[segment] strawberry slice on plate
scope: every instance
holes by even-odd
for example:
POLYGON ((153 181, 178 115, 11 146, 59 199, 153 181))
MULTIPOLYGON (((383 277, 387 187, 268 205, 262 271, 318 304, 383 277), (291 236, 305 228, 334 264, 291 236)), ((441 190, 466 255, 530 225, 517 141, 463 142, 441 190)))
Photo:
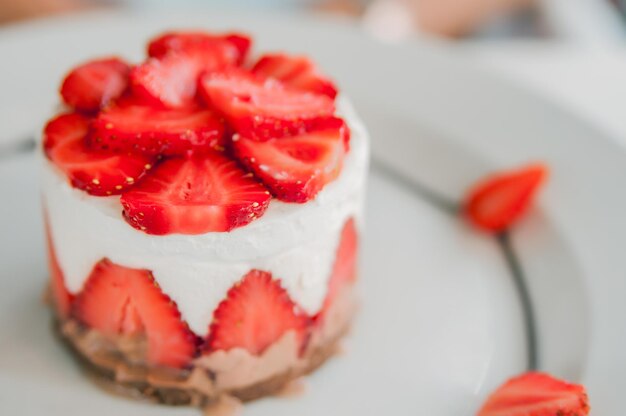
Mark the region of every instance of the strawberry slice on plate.
POLYGON ((326 96, 287 88, 275 80, 263 80, 251 74, 238 69, 232 69, 228 71, 210 73, 202 77, 200 84, 201 93, 208 104, 221 112, 233 126, 238 133, 256 140, 264 140, 298 134, 305 131, 321 119, 331 117, 335 110, 334 101, 326 96))
POLYGON ((343 227, 341 233, 340 241, 328 286, 328 291, 324 303, 320 312, 316 317, 316 321, 321 321, 324 317, 329 309, 333 304, 336 298, 344 288, 351 284, 353 284, 356 278, 357 255, 358 249, 358 235, 354 219, 350 218, 343 227))
POLYGON ((128 84, 129 80, 130 66, 119 58, 113 57, 89 61, 75 68, 67 75, 62 84, 60 91, 63 100, 70 106, 78 110, 88 112, 96 111, 122 95, 128 84))
POLYGON ((273 279, 270 273, 258 270, 252 270, 230 289, 225 300, 220 303, 214 313, 213 321, 210 327, 207 345, 208 351, 225 350, 236 348, 243 348, 255 355, 259 355, 272 344, 277 341, 288 331, 295 331, 301 349, 306 341, 310 320, 291 300, 288 294, 280 285, 279 281, 273 279))
POLYGON ((225 232, 244 225, 263 215, 270 201, 269 192, 249 174, 242 170, 235 161, 229 159, 216 151, 202 155, 194 155, 187 158, 175 158, 164 161, 143 181, 134 189, 123 194, 121 198, 125 218, 132 226, 149 234, 200 234, 210 232, 225 232))
POLYGON ((44 131, 44 150, 47 157, 62 171, 66 174, 73 186, 87 192, 92 195, 103 196, 118 194, 133 186, 146 172, 151 167, 152 159, 145 156, 133 154, 118 154, 107 152, 100 152, 89 148, 86 144, 85 138, 89 128, 89 119, 77 113, 68 113, 56 117, 47 124, 44 131))
POLYGON ((466 199, 464 209, 467 216, 474 225, 487 231, 496 232, 503 231, 521 218, 529 209, 538 191, 547 178, 549 169, 543 164, 533 164, 514 171, 501 172, 492 176, 477 184, 469 193, 466 199))
POLYGON ((239 135, 233 136, 233 147, 236 157, 256 175, 278 199, 288 202, 304 203, 314 198, 324 186, 335 179, 340 173, 346 149, 346 137, 348 130, 344 122, 340 119, 328 119, 323 123, 318 123, 313 131, 292 137, 258 141, 239 135))
POLYGON ((173 50, 177 51, 184 50, 191 48, 211 48, 215 42, 226 42, 232 46, 232 60, 239 65, 245 60, 252 43, 251 38, 245 34, 235 33, 220 35, 211 34, 206 32, 167 32, 150 41, 148 45, 148 56, 158 58, 163 56, 168 52, 173 50))
POLYGON ((285 54, 266 54, 261 57, 252 68, 252 72, 263 78, 273 78, 293 88, 325 95, 331 98, 335 98, 337 94, 337 89, 333 82, 322 74, 313 62, 305 56, 293 56, 285 54))
POLYGON ((157 107, 174 108, 184 107, 193 103, 200 74, 223 69, 236 65, 240 57, 239 51, 235 45, 223 39, 215 39, 210 42, 174 42, 179 46, 167 50, 162 56, 149 58, 146 62, 132 69, 130 77, 134 95, 149 104, 157 107))
POLYGON ((530 372, 513 378, 497 389, 487 400, 478 413, 478 416, 584 416, 589 414, 590 409, 587 395, 583 386, 559 380, 547 374, 536 372, 530 372))
POLYGON ((147 359, 151 364, 175 367, 184 367, 195 355, 197 343, 196 338, 183 321, 175 303, 162 292, 149 271, 124 267, 113 263, 106 258, 96 264, 82 290, 76 297, 73 307, 73 314, 83 323, 107 336, 145 334, 148 342, 147 359))
POLYGON ((147 155, 182 155, 192 150, 201 152, 210 149, 222 149, 225 144, 224 134, 225 130, 223 120, 209 109, 196 108, 174 109, 158 109, 131 102, 121 102, 99 113, 92 123, 92 127, 89 142, 91 146, 95 148, 120 152, 141 152, 147 155))

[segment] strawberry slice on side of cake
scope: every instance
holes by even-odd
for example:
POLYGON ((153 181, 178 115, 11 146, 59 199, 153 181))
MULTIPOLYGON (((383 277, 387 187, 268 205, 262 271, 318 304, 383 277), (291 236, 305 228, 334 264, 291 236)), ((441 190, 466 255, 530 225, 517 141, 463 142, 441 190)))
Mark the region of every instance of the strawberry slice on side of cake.
POLYGON ((214 320, 209 331, 210 335, 207 344, 208 351, 229 350, 235 348, 242 348, 253 354, 260 354, 271 345, 277 341, 288 331, 294 331, 300 348, 304 347, 309 329, 309 319, 289 297, 288 293, 281 287, 279 282, 273 279, 272 274, 259 270, 252 270, 239 282, 229 290, 226 299, 222 301, 214 313, 214 320))
POLYGON ((106 258, 96 264, 83 289, 73 302, 73 313, 79 321, 107 336, 129 335, 141 335, 147 337, 147 361, 154 364, 175 367, 182 367, 188 364, 195 353, 197 341, 187 326, 181 321, 179 312, 176 306, 159 288, 149 271, 127 268, 114 264, 106 258))

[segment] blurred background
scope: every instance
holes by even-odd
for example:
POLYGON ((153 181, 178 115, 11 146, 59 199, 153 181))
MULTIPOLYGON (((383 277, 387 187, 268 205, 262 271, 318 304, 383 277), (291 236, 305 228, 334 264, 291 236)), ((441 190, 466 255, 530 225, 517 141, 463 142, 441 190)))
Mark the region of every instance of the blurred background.
POLYGON ((193 6, 211 6, 246 7, 303 10, 346 15, 360 20, 375 33, 391 41, 418 34, 459 40, 463 39, 564 38, 585 42, 596 40, 612 41, 624 35, 621 18, 626 6, 626 0, 175 0, 0 0, 0 24, 9 24, 35 18, 94 9, 113 8, 159 8, 193 6))
POLYGON ((367 32, 385 42, 410 42, 420 38, 435 38, 436 42, 508 79, 530 89, 594 122, 613 136, 626 139, 626 120, 622 110, 626 105, 626 52, 623 47, 626 36, 626 0, 0 0, 0 29, 16 24, 52 16, 73 14, 77 19, 84 11, 131 8, 135 11, 174 8, 195 8, 238 7, 344 16, 362 25, 367 32))

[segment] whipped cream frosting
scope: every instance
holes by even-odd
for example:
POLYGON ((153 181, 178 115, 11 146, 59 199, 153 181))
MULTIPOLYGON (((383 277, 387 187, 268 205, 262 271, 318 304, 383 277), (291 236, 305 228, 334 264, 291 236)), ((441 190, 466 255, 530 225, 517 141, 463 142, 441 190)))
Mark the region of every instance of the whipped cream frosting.
POLYGON ((175 234, 160 236, 146 234, 130 226, 123 218, 119 196, 96 197, 71 187, 66 178, 53 164, 45 159, 42 173, 43 197, 54 246, 67 288, 72 293, 79 292, 95 264, 104 257, 126 267, 149 269, 164 292, 177 304, 182 316, 192 331, 201 336, 207 334, 214 310, 225 297, 228 290, 250 270, 254 268, 271 272, 299 305, 308 313, 315 314, 321 307, 325 296, 342 226, 348 218, 355 217, 358 225, 361 218, 369 156, 369 139, 365 129, 348 100, 340 97, 338 101, 339 112, 346 120, 351 130, 350 152, 346 156, 342 170, 338 178, 323 189, 315 199, 304 204, 286 203, 273 199, 264 215, 252 223, 229 232, 215 232, 199 235, 187 235, 175 234))

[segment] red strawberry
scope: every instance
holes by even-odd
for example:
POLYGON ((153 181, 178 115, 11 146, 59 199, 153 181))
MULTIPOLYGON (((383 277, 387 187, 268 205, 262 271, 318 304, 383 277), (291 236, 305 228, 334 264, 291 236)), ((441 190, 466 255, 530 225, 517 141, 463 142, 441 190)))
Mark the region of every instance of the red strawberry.
POLYGON ((546 374, 535 372, 530 372, 509 380, 491 395, 478 413, 478 416, 581 416, 588 415, 590 410, 587 395, 583 386, 569 383, 556 379, 546 374))
POLYGON ((249 36, 237 33, 222 35, 215 35, 204 32, 168 32, 150 41, 148 48, 148 55, 151 57, 161 57, 171 50, 185 50, 190 48, 211 48, 215 42, 226 42, 234 48, 232 52, 234 60, 237 64, 241 64, 245 59, 250 48, 252 41, 249 36))
MULTIPOLYGON (((239 51, 236 46, 227 41, 216 39, 215 41, 197 44, 193 42, 183 42, 177 47, 169 50, 157 58, 150 58, 144 63, 132 69, 130 77, 134 94, 148 103, 159 107, 174 108, 184 107, 192 103, 195 96, 199 75, 205 72, 220 70, 235 65, 239 59, 239 51)), ((163 48, 158 46, 157 50, 163 48)))
POLYGON ((121 333, 126 334, 136 334, 145 333, 145 328, 142 321, 141 317, 138 312, 136 307, 130 302, 127 302, 126 306, 124 307, 122 320, 121 318, 120 323, 120 329, 121 333))
POLYGON ((272 279, 271 274, 263 271, 252 270, 230 289, 225 300, 220 303, 214 314, 213 323, 211 324, 207 344, 209 351, 222 350, 229 350, 233 348, 243 348, 256 355, 261 354, 265 349, 278 340, 289 330, 295 331, 300 344, 304 346, 307 336, 307 329, 309 325, 309 320, 291 300, 278 281, 272 279))
POLYGON ((151 166, 152 160, 144 156, 125 154, 114 154, 107 152, 98 152, 87 147, 85 141, 90 121, 85 117, 75 113, 59 115, 48 123, 44 131, 44 150, 48 158, 61 170, 68 176, 72 185, 93 195, 103 196, 121 193, 137 182, 151 166))
POLYGON ((515 171, 503 172, 488 178, 474 187, 466 198, 464 209, 470 221, 478 227, 488 231, 498 232, 507 228, 521 217, 529 209, 538 190, 548 176, 548 169, 545 165, 534 164, 515 171))
POLYGON ((65 285, 63 273, 58 262, 51 237, 49 225, 46 220, 45 226, 47 247, 48 251, 48 265, 51 276, 51 290, 55 307, 60 318, 66 318, 69 314, 72 302, 73 302, 73 295, 69 293, 65 285))
POLYGON ((272 78, 282 82, 291 87, 302 90, 326 95, 331 98, 335 98, 337 94, 337 89, 331 80, 322 75, 314 63, 306 57, 302 56, 292 56, 285 54, 268 54, 261 57, 253 67, 252 72, 264 78, 272 78))
POLYGON ((118 58, 105 58, 87 62, 75 68, 66 76, 61 87, 60 92, 65 102, 76 109, 83 111, 96 111, 121 95, 128 85, 128 80, 130 69, 129 65, 118 58))
POLYGON ((262 215, 269 204, 270 198, 269 192, 250 175, 239 168, 237 164, 217 152, 213 152, 205 155, 195 155, 185 159, 177 158, 167 160, 158 166, 153 173, 132 190, 122 195, 121 199, 126 220, 134 227, 150 234, 166 234, 170 233, 193 234, 228 231, 247 224, 262 215))
POLYGON ((317 126, 314 131, 293 137, 268 140, 261 142, 237 135, 233 136, 233 145, 236 157, 259 177, 275 196, 283 201, 303 203, 314 198, 321 189, 339 175, 342 165, 345 152, 345 143, 347 132, 347 126, 339 119, 329 119, 327 123, 317 126))
POLYGON ((316 319, 323 319, 326 313, 331 306, 342 289, 348 285, 353 284, 356 278, 356 269, 358 246, 358 234, 355 225, 354 219, 350 218, 345 224, 341 232, 341 236, 339 246, 337 250, 336 257, 328 287, 328 291, 321 311, 316 319))
POLYGON ((239 52, 239 58, 237 62, 240 66, 244 63, 247 57, 252 45, 252 39, 248 35, 240 33, 232 33, 224 36, 225 39, 236 47, 239 52))
POLYGON ((139 105, 131 102, 118 104, 102 111, 92 123, 92 128, 89 142, 92 147, 101 149, 126 152, 131 152, 138 150, 147 155, 171 155, 184 154, 191 150, 202 151, 212 148, 221 150, 225 144, 224 135, 224 124, 221 119, 210 110, 197 108, 177 109, 160 109, 139 105))
POLYGON ((232 69, 225 72, 217 72, 205 75, 201 80, 200 89, 206 101, 215 108, 222 112, 238 133, 256 140, 264 140, 302 133, 321 118, 331 117, 335 109, 333 101, 326 96, 304 92, 283 87, 280 83, 272 80, 264 81, 244 71, 232 69))
POLYGON ((179 311, 169 297, 162 293, 149 271, 129 268, 114 264, 107 259, 103 259, 95 266, 83 288, 75 300, 73 308, 74 315, 83 323, 107 336, 145 334, 148 341, 147 359, 151 364, 175 367, 183 367, 191 360, 196 350, 196 338, 181 319, 179 311))

